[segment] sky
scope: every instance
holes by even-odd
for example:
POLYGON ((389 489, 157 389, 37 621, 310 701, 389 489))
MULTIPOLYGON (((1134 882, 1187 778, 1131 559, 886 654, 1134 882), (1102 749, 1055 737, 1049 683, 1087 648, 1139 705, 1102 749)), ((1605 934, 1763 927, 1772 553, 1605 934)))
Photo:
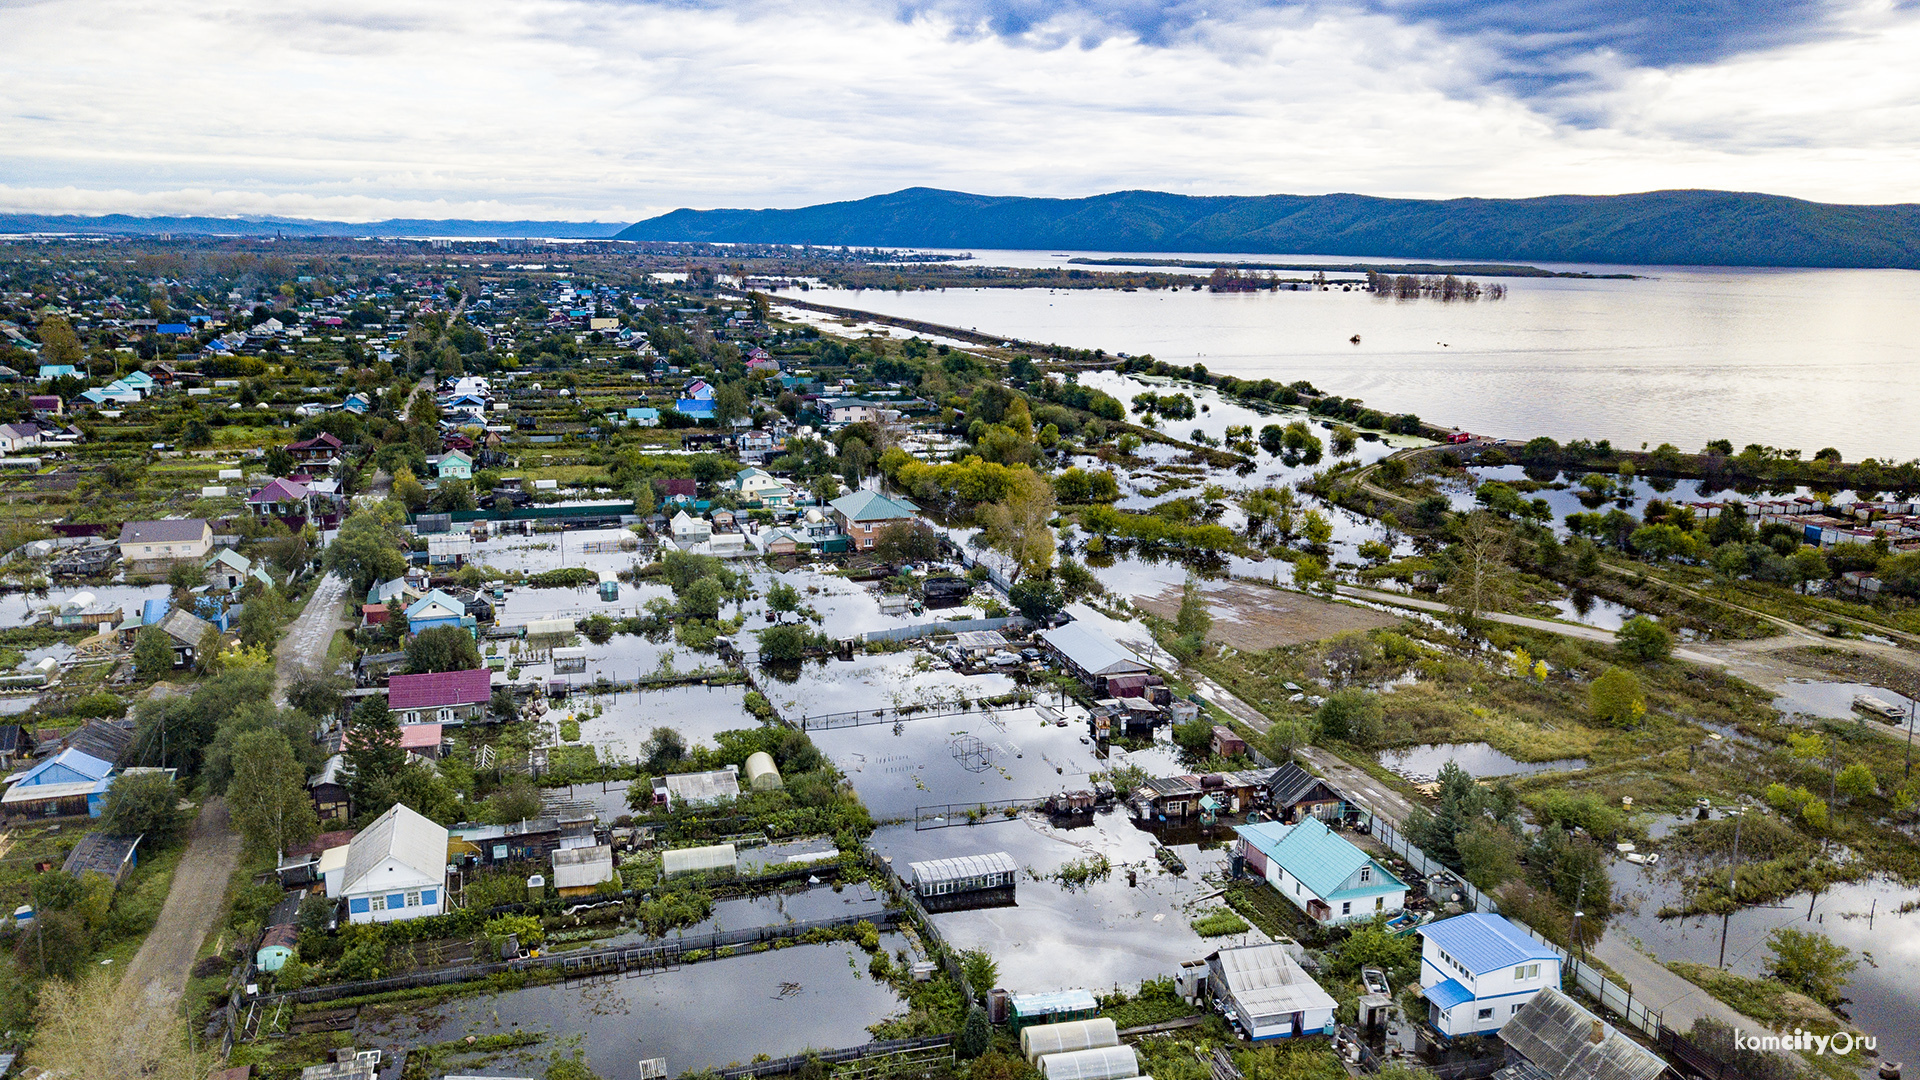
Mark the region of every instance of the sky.
POLYGON ((679 207, 793 207, 926 185, 999 195, 1081 196, 1136 187, 1201 195, 1348 192, 1415 198, 1614 193, 1683 187, 1763 191, 1831 202, 1920 202, 1920 0, 873 0, 802 4, 759 0, 234 0, 192 5, 156 0, 0 0, 8 73, 0 88, 0 212, 288 215, 357 221, 394 217, 632 221, 679 207))

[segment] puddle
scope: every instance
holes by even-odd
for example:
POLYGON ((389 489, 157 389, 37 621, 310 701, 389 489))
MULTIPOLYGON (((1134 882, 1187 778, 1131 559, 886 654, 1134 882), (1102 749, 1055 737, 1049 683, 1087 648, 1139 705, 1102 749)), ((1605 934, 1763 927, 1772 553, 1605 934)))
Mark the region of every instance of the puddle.
POLYGON ((1800 679, 1789 679, 1776 688, 1779 692, 1773 702, 1774 707, 1785 715, 1802 714, 1832 719, 1861 721, 1875 727, 1885 727, 1894 731, 1908 731, 1912 726, 1911 719, 1895 724, 1887 724, 1877 716, 1855 710, 1852 705, 1856 695, 1869 695, 1903 710, 1911 717, 1915 706, 1915 701, 1890 690, 1868 684, 1834 682, 1800 679))
POLYGON ((1559 614, 1560 619, 1606 630, 1618 630, 1629 620, 1639 614, 1638 610, 1616 602, 1584 593, 1577 593, 1572 596, 1553 601, 1551 605, 1559 614))
POLYGON ((1576 758, 1537 762, 1521 762, 1485 743, 1424 744, 1400 750, 1382 751, 1379 757, 1381 764, 1398 775, 1415 782, 1431 782, 1448 761, 1453 761, 1475 778, 1501 777, 1586 768, 1586 760, 1576 758))

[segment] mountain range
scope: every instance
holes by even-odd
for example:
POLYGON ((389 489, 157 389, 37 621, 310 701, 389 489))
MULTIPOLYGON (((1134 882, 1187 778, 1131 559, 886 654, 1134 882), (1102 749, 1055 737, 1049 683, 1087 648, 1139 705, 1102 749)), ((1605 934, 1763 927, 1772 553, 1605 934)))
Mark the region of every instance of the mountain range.
POLYGON ((1279 254, 1659 265, 1920 268, 1920 204, 1836 205, 1757 193, 1676 190, 1609 196, 1556 196, 1522 199, 1396 200, 1358 195, 1191 196, 1149 191, 1127 191, 1076 199, 984 196, 929 188, 911 188, 884 195, 788 210, 682 209, 637 223, 618 233, 618 239, 934 248, 1279 254))

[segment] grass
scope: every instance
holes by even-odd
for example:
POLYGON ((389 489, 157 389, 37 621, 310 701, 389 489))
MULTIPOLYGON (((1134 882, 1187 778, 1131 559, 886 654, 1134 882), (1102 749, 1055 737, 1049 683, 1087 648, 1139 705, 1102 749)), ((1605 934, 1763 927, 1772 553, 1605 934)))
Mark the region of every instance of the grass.
MULTIPOLYGON (((1710 996, 1775 1031, 1802 1029, 1818 1034, 1830 1034, 1843 1031, 1859 1034, 1859 1030, 1844 1021, 1824 1005, 1773 980, 1745 977, 1705 965, 1673 960, 1666 965, 1670 970, 1705 990, 1710 996)), ((1832 1077, 1853 1077, 1867 1062, 1858 1049, 1846 1056, 1804 1054, 1807 1062, 1832 1077)))
POLYGON ((1250 925, 1243 919, 1228 909, 1215 907, 1204 914, 1191 920, 1191 928, 1202 937, 1217 937, 1237 935, 1246 932, 1250 925))

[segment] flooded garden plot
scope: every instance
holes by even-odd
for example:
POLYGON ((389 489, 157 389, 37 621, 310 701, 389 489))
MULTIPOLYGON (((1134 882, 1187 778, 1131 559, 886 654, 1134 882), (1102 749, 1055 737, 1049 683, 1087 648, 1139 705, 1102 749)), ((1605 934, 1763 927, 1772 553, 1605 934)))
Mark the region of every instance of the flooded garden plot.
MULTIPOLYGON (((780 1058, 810 1049, 850 1047, 872 1041, 867 1028, 899 1012, 902 1002, 891 986, 867 975, 868 957, 855 943, 834 942, 752 952, 644 975, 534 986, 502 993, 462 997, 427 1007, 411 1004, 363 1009, 354 1033, 357 1046, 391 1048, 428 1046, 476 1036, 521 1032, 554 1033, 553 1045, 539 1044, 497 1059, 488 1070, 537 1075, 551 1052, 576 1036, 590 1068, 608 1080, 639 1080, 641 1060, 665 1057, 668 1075, 747 1062, 761 1053, 780 1058)), ((901 934, 881 934, 881 948, 891 954, 907 946, 901 934)))
POLYGON ((1785 715, 1801 714, 1831 719, 1862 721, 1903 734, 1913 727, 1914 700, 1893 690, 1867 683, 1833 682, 1789 677, 1774 688, 1778 695, 1772 704, 1785 715), (1907 716, 1897 724, 1886 724, 1879 716, 1869 716, 1853 708, 1855 699, 1863 694, 1900 709, 1907 716))
POLYGON ((1180 963, 1226 945, 1265 941, 1258 929, 1226 938, 1201 938, 1189 921, 1206 909, 1223 905, 1218 882, 1226 871, 1227 851, 1179 844, 1172 849, 1187 863, 1185 875, 1168 874, 1154 855, 1159 842, 1117 811, 1094 815, 1090 824, 1063 830, 1032 814, 980 824, 916 831, 910 823, 877 830, 869 844, 907 878, 910 862, 1004 851, 1019 865, 1015 905, 933 914, 933 922, 951 947, 987 949, 998 962, 1000 986, 1019 993, 1075 988, 1132 988, 1144 980, 1173 975, 1180 963), (1084 864, 1103 856, 1111 869, 1076 886, 1055 877, 1069 864, 1084 864))
POLYGON ((120 608, 127 619, 138 619, 147 600, 166 599, 171 593, 165 584, 135 586, 119 584, 96 586, 64 585, 45 591, 10 591, 0 594, 0 626, 17 627, 31 625, 35 613, 56 609, 63 603, 81 594, 90 595, 93 599, 85 605, 87 609, 120 608))
POLYGON ((1449 762, 1455 763, 1476 779, 1507 777, 1586 768, 1585 759, 1575 758, 1530 762, 1521 761, 1483 743, 1424 744, 1402 749, 1382 751, 1378 757, 1382 765, 1399 776, 1416 783, 1427 783, 1435 780, 1441 768, 1449 762))
POLYGON ((784 717, 818 716, 864 710, 885 710, 927 706, 960 700, 978 701, 1013 693, 1018 686, 1010 676, 994 673, 970 676, 949 669, 919 649, 891 653, 857 654, 852 662, 832 660, 806 662, 798 671, 763 679, 764 692, 784 717))
POLYGON ((554 705, 554 711, 561 714, 572 713, 580 717, 580 742, 600 748, 601 761, 611 758, 631 761, 644 755, 642 747, 655 727, 669 727, 681 733, 689 747, 698 744, 713 745, 713 737, 723 731, 759 727, 761 722, 745 707, 745 696, 751 688, 741 684, 710 686, 690 685, 597 695, 575 695, 554 705), (593 715, 596 704, 602 712, 593 715))

